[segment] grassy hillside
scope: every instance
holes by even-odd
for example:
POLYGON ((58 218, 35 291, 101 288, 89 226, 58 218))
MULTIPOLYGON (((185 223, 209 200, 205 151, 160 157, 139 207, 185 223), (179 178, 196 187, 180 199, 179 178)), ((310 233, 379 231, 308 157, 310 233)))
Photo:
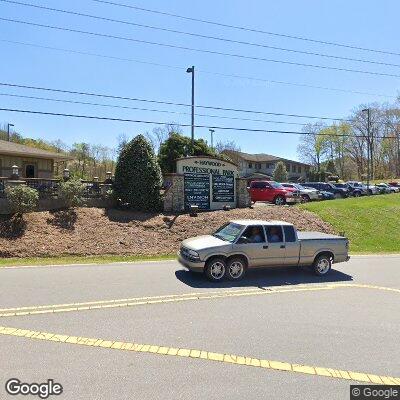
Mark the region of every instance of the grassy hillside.
POLYGON ((337 232, 344 232, 350 241, 350 248, 351 252, 366 253, 400 253, 400 194, 389 194, 376 196, 319 202, 303 204, 300 207, 315 213, 325 221, 330 223, 337 232))

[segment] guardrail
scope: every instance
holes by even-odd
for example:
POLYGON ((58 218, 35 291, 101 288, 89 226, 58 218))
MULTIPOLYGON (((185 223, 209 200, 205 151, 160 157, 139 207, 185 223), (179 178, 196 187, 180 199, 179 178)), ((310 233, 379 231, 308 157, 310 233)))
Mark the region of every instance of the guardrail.
MULTIPOLYGON (((32 178, 21 178, 21 181, 24 181, 27 186, 36 190, 39 192, 39 198, 57 198, 58 194, 58 191, 61 181, 60 179, 32 178)), ((90 180, 81 180, 81 182, 84 187, 83 198, 90 199, 98 199, 104 197, 105 193, 104 186, 109 187, 112 182, 108 181, 102 182, 90 180)), ((0 198, 5 198, 5 193, 6 181, 11 179, 7 177, 0 177, 0 198)))
POLYGON ((57 196, 58 188, 60 183, 60 179, 53 179, 33 178, 23 178, 27 186, 38 191, 41 198, 49 198, 57 196))
POLYGON ((81 184, 82 183, 84 187, 84 191, 83 196, 85 198, 98 198, 102 197, 102 187, 104 184, 97 181, 93 181, 81 180, 81 184))

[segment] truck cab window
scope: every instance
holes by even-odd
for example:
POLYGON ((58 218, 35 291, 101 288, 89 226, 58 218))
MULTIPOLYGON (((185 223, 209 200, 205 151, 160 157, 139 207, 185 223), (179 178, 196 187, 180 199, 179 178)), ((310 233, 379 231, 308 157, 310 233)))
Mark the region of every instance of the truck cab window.
POLYGON ((265 237, 264 232, 261 226, 253 225, 255 226, 250 226, 246 228, 238 242, 242 242, 241 238, 242 239, 243 239, 248 243, 260 243, 265 242, 265 237))
POLYGON ((283 226, 284 231, 285 235, 285 241, 288 242, 296 242, 296 236, 295 231, 293 226, 283 226))
POLYGON ((267 238, 268 242, 271 243, 276 243, 283 242, 283 236, 282 227, 280 226, 266 226, 267 238))

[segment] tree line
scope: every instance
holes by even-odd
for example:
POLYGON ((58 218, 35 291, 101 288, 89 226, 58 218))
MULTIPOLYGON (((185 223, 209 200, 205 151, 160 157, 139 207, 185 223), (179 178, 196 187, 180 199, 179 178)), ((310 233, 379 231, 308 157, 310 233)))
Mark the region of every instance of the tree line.
MULTIPOLYGON (((69 146, 61 140, 51 141, 39 139, 26 138, 14 131, 10 132, 10 140, 17 143, 70 156, 73 160, 55 164, 55 178, 62 177, 63 170, 67 167, 72 178, 88 180, 98 177, 100 181, 106 179, 106 173, 111 172, 114 176, 117 158, 126 145, 130 142, 130 137, 126 134, 119 135, 117 139, 117 147, 112 147, 84 142, 77 142, 69 146)), ((184 136, 179 126, 172 123, 164 126, 155 128, 152 132, 146 132, 144 136, 151 146, 158 159, 162 173, 175 172, 175 158, 191 155, 206 155, 227 159, 221 152, 226 149, 240 151, 239 147, 232 141, 218 142, 214 148, 210 147, 204 139, 196 139, 192 143, 190 138, 184 136)), ((0 129, 0 140, 7 140, 7 126, 3 125, 0 129)))
POLYGON ((368 106, 360 106, 345 120, 330 125, 320 122, 309 124, 303 128, 303 133, 313 133, 302 136, 297 150, 300 159, 313 166, 312 174, 322 176, 327 175, 336 175, 345 180, 355 179, 359 180, 367 178, 368 168, 368 159, 370 159, 369 171, 371 179, 383 179, 400 177, 400 110, 396 105, 380 104, 376 103, 368 106), (368 127, 368 114, 367 109, 369 109, 370 118, 368 127), (368 137, 368 128, 370 133, 368 137))

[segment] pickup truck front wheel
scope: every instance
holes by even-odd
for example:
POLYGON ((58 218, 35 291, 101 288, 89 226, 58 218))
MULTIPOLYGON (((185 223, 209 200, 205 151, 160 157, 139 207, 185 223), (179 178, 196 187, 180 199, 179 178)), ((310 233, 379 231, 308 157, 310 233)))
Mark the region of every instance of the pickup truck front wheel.
POLYGON ((330 271, 332 263, 331 256, 328 254, 324 254, 319 256, 315 259, 315 260, 313 264, 313 269, 315 274, 319 276, 327 275, 326 274, 330 271))
POLYGON ((205 274, 210 281, 215 281, 213 282, 222 281, 225 275, 226 271, 226 262, 223 258, 217 257, 210 259, 206 264, 205 270, 205 274))
POLYGON ((279 195, 275 197, 273 203, 276 205, 285 205, 286 203, 286 198, 283 196, 279 195))

